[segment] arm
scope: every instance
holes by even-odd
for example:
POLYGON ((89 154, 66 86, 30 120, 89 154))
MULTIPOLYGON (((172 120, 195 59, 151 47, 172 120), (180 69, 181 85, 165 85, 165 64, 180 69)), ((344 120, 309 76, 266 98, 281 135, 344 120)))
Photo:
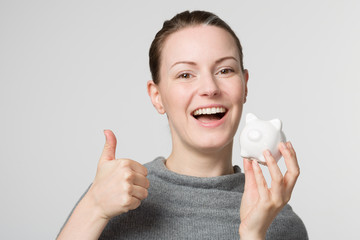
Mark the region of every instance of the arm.
POLYGON ((68 220, 61 231, 57 239, 98 239, 103 230, 107 224, 110 219, 102 218, 100 212, 96 210, 94 203, 89 196, 85 195, 83 199, 81 199, 68 220))
POLYGON ((289 200, 293 189, 300 172, 295 151, 289 141, 286 143, 280 143, 279 147, 280 151, 284 158, 287 170, 283 176, 275 160, 269 151, 265 151, 264 154, 271 177, 271 186, 269 189, 261 169, 256 161, 251 162, 247 159, 244 159, 245 181, 245 188, 243 197, 241 202, 240 215, 241 223, 239 227, 239 233, 242 239, 265 239, 266 231, 276 216, 289 200))
POLYGON ((147 169, 141 164, 129 159, 115 159, 116 139, 114 134, 110 131, 105 131, 106 141, 103 152, 99 161, 96 176, 89 190, 77 205, 69 219, 59 234, 58 239, 98 239, 103 230, 112 217, 120 215, 136 208, 140 205, 141 201, 147 197, 148 193, 149 182, 147 178, 147 169))

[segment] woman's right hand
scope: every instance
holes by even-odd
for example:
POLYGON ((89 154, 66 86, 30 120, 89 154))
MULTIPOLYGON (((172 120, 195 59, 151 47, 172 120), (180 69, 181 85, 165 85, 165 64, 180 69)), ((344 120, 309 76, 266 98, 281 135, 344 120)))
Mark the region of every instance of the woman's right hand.
POLYGON ((149 182, 147 178, 147 169, 141 164, 129 159, 115 159, 116 142, 116 138, 113 132, 105 129, 104 133, 106 138, 106 142, 98 164, 97 172, 93 183, 88 191, 76 207, 60 233, 57 239, 98 239, 109 220, 113 217, 137 208, 140 204, 142 200, 148 196, 148 192, 149 182))
POLYGON ((137 162, 129 159, 115 159, 115 154, 117 141, 114 133, 110 130, 104 130, 106 141, 102 154, 99 161, 95 178, 92 185, 87 193, 85 197, 93 203, 101 217, 108 220, 115 216, 122 214, 139 207, 141 200, 145 199, 148 195, 148 189, 150 184, 147 178, 147 170, 144 166, 137 162))

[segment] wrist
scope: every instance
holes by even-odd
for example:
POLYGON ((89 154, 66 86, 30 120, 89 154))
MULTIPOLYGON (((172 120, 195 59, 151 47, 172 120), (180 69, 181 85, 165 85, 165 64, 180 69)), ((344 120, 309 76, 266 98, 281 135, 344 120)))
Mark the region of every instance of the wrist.
POLYGON ((99 200, 94 192, 92 188, 90 188, 83 198, 79 203, 80 207, 84 213, 85 212, 86 212, 88 216, 95 220, 108 222, 111 219, 106 214, 103 208, 99 202, 99 200))
POLYGON ((98 239, 103 230, 109 221, 109 219, 104 217, 104 216, 96 205, 94 205, 93 199, 86 194, 81 200, 74 210, 58 237, 58 239, 98 239))
POLYGON ((239 231, 240 239, 243 240, 264 240, 265 238, 266 233, 262 233, 255 231, 251 231, 247 229, 243 229, 240 225, 239 231))
POLYGON ((240 239, 243 240, 264 240, 265 238, 258 234, 252 234, 248 233, 250 234, 240 234, 240 239))

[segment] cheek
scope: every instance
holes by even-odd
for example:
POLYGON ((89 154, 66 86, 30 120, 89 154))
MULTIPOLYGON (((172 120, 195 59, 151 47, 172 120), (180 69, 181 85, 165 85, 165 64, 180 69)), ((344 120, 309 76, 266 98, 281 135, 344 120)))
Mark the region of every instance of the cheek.
POLYGON ((230 81, 225 84, 224 85, 224 90, 229 96, 232 100, 234 102, 239 102, 243 103, 244 98, 245 94, 245 86, 242 80, 240 79, 234 79, 234 81, 230 81))
POLYGON ((185 87, 180 85, 175 85, 167 88, 166 90, 165 88, 165 94, 163 103, 168 113, 172 113, 172 115, 176 114, 178 112, 182 112, 187 110, 187 107, 189 102, 191 98, 191 91, 185 87))

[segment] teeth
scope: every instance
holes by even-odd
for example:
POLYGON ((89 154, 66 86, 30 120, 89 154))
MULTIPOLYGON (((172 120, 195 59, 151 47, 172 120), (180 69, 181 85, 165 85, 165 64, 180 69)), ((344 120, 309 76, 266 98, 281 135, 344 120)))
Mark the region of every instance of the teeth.
POLYGON ((208 115, 211 114, 222 113, 226 112, 226 109, 222 107, 213 107, 211 108, 203 108, 195 110, 193 114, 195 116, 199 115, 208 114, 208 115))

